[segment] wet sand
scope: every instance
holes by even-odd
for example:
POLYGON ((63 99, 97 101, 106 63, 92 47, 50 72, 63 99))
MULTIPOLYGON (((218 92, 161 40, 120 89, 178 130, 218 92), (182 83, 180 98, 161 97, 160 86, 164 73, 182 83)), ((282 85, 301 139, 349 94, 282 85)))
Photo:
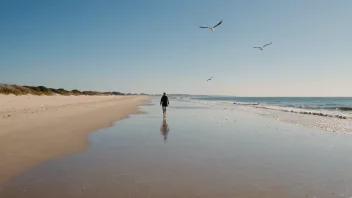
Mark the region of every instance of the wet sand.
MULTIPOLYGON (((259 197, 278 198, 317 197, 352 197, 352 160, 350 156, 352 152, 351 135, 321 131, 279 121, 251 113, 185 102, 172 101, 173 106, 169 108, 165 121, 162 116, 161 108, 157 105, 142 106, 142 110, 149 114, 132 115, 130 119, 118 121, 113 127, 102 129, 89 135, 91 145, 85 151, 44 163, 22 174, 8 183, 0 193, 0 198, 29 198, 46 197, 57 198, 61 197, 84 198, 102 197, 107 198, 153 198, 178 197, 183 198, 204 197, 208 198, 259 197)), ((155 99, 154 104, 159 102, 155 99)))
POLYGON ((247 106, 246 107, 234 105, 223 105, 229 108, 235 110, 240 110, 248 112, 254 112, 252 113, 263 115, 263 116, 273 118, 282 122, 286 122, 307 127, 310 128, 314 128, 319 129, 324 131, 328 131, 336 133, 342 133, 352 135, 352 119, 348 118, 349 119, 342 119, 335 117, 320 116, 307 114, 301 114, 297 113, 285 112, 279 110, 258 108, 247 106))
POLYGON ((22 96, 0 95, 0 189, 6 181, 7 181, 25 170, 45 161, 70 154, 81 150, 87 147, 88 143, 87 138, 88 133, 111 125, 114 121, 125 118, 132 113, 138 113, 138 106, 148 100, 148 97, 130 96, 29 96, 31 95, 22 96))

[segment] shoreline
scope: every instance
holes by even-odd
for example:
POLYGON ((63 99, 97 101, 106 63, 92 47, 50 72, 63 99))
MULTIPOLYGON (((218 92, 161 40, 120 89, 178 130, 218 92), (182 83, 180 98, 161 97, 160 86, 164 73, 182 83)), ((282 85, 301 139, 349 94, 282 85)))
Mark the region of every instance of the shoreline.
MULTIPOLYGON (((291 111, 293 108, 280 109, 270 108, 254 105, 242 105, 230 103, 220 103, 212 101, 198 101, 194 100, 189 102, 202 104, 211 106, 215 106, 229 110, 249 112, 255 114, 274 119, 280 122, 291 123, 291 124, 300 125, 309 128, 313 128, 335 133, 341 133, 345 134, 352 135, 352 120, 350 115, 345 114, 346 118, 347 119, 336 116, 332 116, 324 115, 327 113, 322 113, 318 111, 311 111, 310 114, 306 112, 308 110, 301 109, 302 113, 293 111, 291 111)), ((184 101, 188 100, 179 99, 177 100, 184 101)))
MULTIPOLYGON (((259 105, 259 102, 257 105, 253 105, 249 104, 248 106, 255 108, 259 108, 264 109, 273 110, 285 112, 289 112, 299 114, 313 115, 318 116, 335 118, 344 119, 352 119, 352 116, 348 114, 343 114, 342 112, 330 111, 321 112, 324 110, 317 110, 301 108, 293 107, 285 107, 271 106, 259 105)), ((345 109, 349 109, 349 107, 345 107, 345 109)), ((239 105, 235 103, 233 103, 236 105, 239 105)), ((340 109, 342 108, 344 107, 340 107, 340 109)))
POLYGON ((352 135, 352 119, 342 119, 337 117, 323 116, 313 114, 305 113, 297 113, 289 111, 285 111, 273 109, 263 108, 258 108, 250 106, 243 107, 239 106, 236 106, 235 109, 239 109, 273 119, 274 119, 280 122, 289 123, 302 126, 306 128, 312 128, 321 130, 334 133, 340 133, 348 135, 352 135))
POLYGON ((18 96, 0 95, 0 157, 1 161, 0 168, 0 186, 27 169, 48 160, 78 152, 84 149, 88 146, 88 134, 102 128, 112 126, 114 122, 126 118, 131 114, 141 113, 138 107, 148 101, 151 98, 144 96, 27 96, 18 96))
POLYGON ((289 198, 306 197, 331 197, 332 194, 350 197, 350 192, 352 173, 348 171, 352 164, 349 155, 352 151, 350 136, 325 132, 318 129, 310 129, 299 125, 284 123, 250 112, 216 106, 177 101, 172 101, 166 117, 163 117, 158 98, 151 100, 151 105, 145 105, 140 107, 146 114, 131 115, 131 119, 122 120, 112 127, 91 134, 90 142, 92 146, 83 152, 49 161, 36 166, 10 181, 0 193, 1 198, 26 198, 49 197, 53 198, 70 197, 83 197, 87 198, 104 197, 132 197, 137 198, 152 197, 156 198, 175 197, 191 198, 198 197, 259 197, 263 196, 276 198, 285 197, 289 198))

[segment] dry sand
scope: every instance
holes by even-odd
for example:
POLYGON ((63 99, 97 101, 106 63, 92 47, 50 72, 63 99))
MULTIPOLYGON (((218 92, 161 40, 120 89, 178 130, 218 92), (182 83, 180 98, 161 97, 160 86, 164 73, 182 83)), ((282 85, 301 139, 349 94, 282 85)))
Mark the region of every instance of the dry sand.
POLYGON ((139 113, 138 106, 147 101, 149 97, 139 96, 22 96, 0 95, 0 186, 10 179, 27 169, 41 162, 82 150, 88 145, 88 138, 87 134, 101 128, 111 126, 114 121, 125 118, 130 114, 139 113))

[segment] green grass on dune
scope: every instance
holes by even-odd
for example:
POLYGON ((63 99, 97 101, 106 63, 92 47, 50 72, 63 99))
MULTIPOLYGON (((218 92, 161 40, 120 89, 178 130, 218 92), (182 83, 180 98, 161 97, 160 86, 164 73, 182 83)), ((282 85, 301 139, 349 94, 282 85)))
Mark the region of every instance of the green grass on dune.
POLYGON ((24 86, 12 84, 0 84, 0 94, 4 94, 9 95, 9 94, 18 95, 25 95, 29 94, 34 95, 66 95, 64 96, 73 95, 88 95, 92 96, 103 95, 124 95, 123 93, 117 92, 108 92, 88 91, 82 91, 75 89, 70 91, 62 88, 56 89, 52 88, 48 88, 44 86, 24 86))

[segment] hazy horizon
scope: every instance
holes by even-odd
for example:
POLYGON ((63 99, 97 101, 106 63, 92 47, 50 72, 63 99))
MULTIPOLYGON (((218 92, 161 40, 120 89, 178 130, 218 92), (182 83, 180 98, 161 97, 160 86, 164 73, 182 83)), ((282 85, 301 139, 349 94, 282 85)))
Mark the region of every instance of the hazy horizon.
POLYGON ((0 3, 0 40, 0 83, 44 86, 56 88, 155 94, 166 93, 185 93, 195 95, 204 95, 278 97, 351 97, 352 49, 352 1, 306 0, 291 1, 273 0, 234 1, 228 0, 219 1, 201 0, 190 1, 182 0, 176 2, 157 0, 147 1, 136 0, 131 2, 82 0, 49 2, 44 0, 16 1, 5 0, 0 3), (209 29, 201 29, 197 26, 213 26, 221 20, 224 22, 212 33, 209 29), (262 51, 253 48, 270 42, 274 43, 262 51), (206 82, 210 76, 215 76, 212 81, 206 82))

